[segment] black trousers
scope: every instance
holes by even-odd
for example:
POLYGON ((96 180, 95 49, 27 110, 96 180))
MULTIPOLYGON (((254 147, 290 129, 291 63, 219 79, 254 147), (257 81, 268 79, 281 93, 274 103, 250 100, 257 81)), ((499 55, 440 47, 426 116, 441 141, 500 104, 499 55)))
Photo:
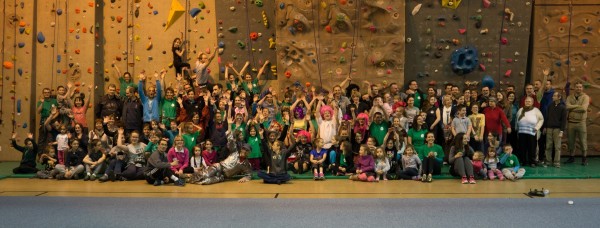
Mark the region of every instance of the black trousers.
POLYGON ((518 148, 515 152, 519 161, 522 165, 526 165, 535 164, 537 160, 536 151, 537 143, 536 136, 532 135, 519 133, 518 136, 519 147, 518 148))
POLYGON ((146 178, 147 183, 152 184, 157 180, 162 180, 166 177, 169 177, 174 174, 173 173, 170 168, 166 168, 162 169, 159 169, 155 172, 154 173, 149 175, 145 175, 145 180, 146 178))
POLYGON ((271 184, 279 184, 284 183, 290 180, 291 178, 289 174, 288 173, 278 174, 271 173, 267 173, 263 171, 261 171, 257 173, 258 177, 262 178, 264 183, 271 184))
POLYGON ((423 175, 428 174, 436 175, 440 175, 441 173, 441 165, 435 158, 425 157, 422 162, 422 169, 423 175))
POLYGON ((16 174, 28 174, 37 173, 39 170, 35 167, 33 167, 25 165, 20 165, 20 166, 13 169, 13 173, 16 174))

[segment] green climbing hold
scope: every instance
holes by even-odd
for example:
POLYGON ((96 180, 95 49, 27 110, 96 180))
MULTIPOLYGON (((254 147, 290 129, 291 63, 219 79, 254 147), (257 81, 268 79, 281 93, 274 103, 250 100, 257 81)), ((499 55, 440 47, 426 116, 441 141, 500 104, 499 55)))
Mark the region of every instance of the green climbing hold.
POLYGON ((205 9, 206 6, 204 2, 202 0, 199 4, 199 6, 201 9, 205 9))
POLYGON ((480 21, 482 20, 482 15, 476 15, 475 18, 475 20, 480 21))
POLYGON ((232 33, 236 33, 238 30, 238 28, 234 26, 235 27, 231 27, 227 30, 232 33))
POLYGON ((345 56, 344 58, 343 56, 339 58, 339 63, 345 63, 346 61, 345 56))
POLYGON ((246 46, 246 45, 243 41, 239 40, 237 40, 237 44, 240 49, 244 49, 246 46))

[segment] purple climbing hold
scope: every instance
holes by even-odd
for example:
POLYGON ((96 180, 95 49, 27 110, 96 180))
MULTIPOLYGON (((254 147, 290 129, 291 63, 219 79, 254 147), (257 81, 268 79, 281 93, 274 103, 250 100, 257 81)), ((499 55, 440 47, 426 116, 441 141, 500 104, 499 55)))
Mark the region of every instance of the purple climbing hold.
POLYGON ((157 9, 156 11, 155 9, 153 12, 154 15, 157 15, 158 13, 157 9))
POLYGON ((23 42, 19 42, 18 45, 19 48, 23 48, 25 45, 25 43, 23 42))
POLYGON ((62 15, 63 12, 62 9, 57 9, 56 11, 57 15, 60 15, 58 16, 62 15))
POLYGON ((74 37, 77 39, 80 39, 80 36, 78 34, 74 37))

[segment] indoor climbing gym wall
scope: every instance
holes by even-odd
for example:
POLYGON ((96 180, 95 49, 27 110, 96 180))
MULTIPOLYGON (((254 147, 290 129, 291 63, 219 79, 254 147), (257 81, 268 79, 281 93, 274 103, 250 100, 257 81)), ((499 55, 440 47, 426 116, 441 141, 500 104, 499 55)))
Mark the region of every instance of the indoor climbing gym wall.
MULTIPOLYGON (((568 83, 572 92, 575 82, 582 81, 586 92, 591 98, 588 116, 588 139, 594 139, 600 132, 600 121, 598 113, 600 108, 596 102, 596 98, 600 96, 600 2, 592 0, 580 0, 576 1, 564 0, 538 0, 535 5, 533 42, 532 71, 533 80, 543 80, 542 69, 550 69, 550 75, 556 90, 563 91, 568 83)), ((588 140, 588 154, 599 155, 600 143, 594 140, 588 140)))
POLYGON ((525 82, 527 69, 532 1, 500 0, 479 0, 475 1, 457 0, 434 0, 417 1, 409 0, 406 7, 407 17, 406 46, 407 56, 412 56, 405 61, 407 66, 405 75, 406 81, 413 79, 421 83, 423 89, 428 84, 437 84, 439 90, 447 82, 463 86, 479 87, 482 83, 502 89, 504 84, 511 84, 521 89, 525 82))
POLYGON ((32 81, 32 60, 34 45, 33 40, 36 36, 34 28, 34 8, 32 4, 19 1, 4 1, 0 5, 2 16, 0 20, 3 27, 1 31, 2 43, 0 54, 3 64, 1 73, 0 90, 0 138, 3 142, 0 146, 0 160, 16 160, 20 159, 20 155, 9 148, 9 140, 13 131, 18 133, 20 140, 25 139, 31 125, 34 125, 34 116, 30 114, 34 107, 29 103, 37 101, 35 97, 31 97, 31 90, 34 89, 32 81))
MULTIPOLYGON (((113 83, 118 85, 118 78, 123 75, 116 75, 115 66, 120 70, 121 74, 129 71, 136 82, 140 73, 145 71, 147 76, 153 77, 154 72, 160 72, 163 68, 169 71, 165 79, 168 86, 175 84, 175 70, 172 64, 173 60, 172 48, 174 39, 179 38, 183 40, 184 50, 183 58, 193 69, 199 52, 212 53, 217 43, 215 29, 216 25, 215 18, 214 1, 188 0, 165 0, 161 1, 135 0, 106 0, 103 12, 102 29, 104 33, 102 47, 104 58, 101 75, 104 79, 104 88, 113 83)), ((217 61, 213 61, 209 68, 212 70, 211 76, 216 79, 218 75, 217 61)), ((148 84, 155 84, 153 80, 148 84)))
POLYGON ((323 0, 319 1, 303 0, 282 0, 276 2, 276 18, 272 23, 276 28, 277 68, 279 74, 285 76, 278 81, 287 84, 298 82, 302 85, 321 85, 328 88, 343 81, 349 74, 353 78, 353 82, 362 85, 362 80, 368 80, 374 83, 382 83, 386 81, 402 81, 404 77, 404 1, 381 0, 377 1, 342 0, 323 0))
MULTIPOLYGON (((250 64, 246 72, 248 72, 255 78, 258 72, 267 60, 273 63, 267 65, 260 79, 277 80, 275 45, 275 25, 273 24, 275 16, 275 6, 274 1, 266 0, 250 0, 246 1, 232 0, 223 0, 216 6, 217 18, 217 28, 216 32, 218 41, 218 50, 221 55, 219 60, 220 64, 220 79, 225 80, 224 76, 225 64, 232 63, 236 70, 241 70, 247 60, 250 64)), ((235 73, 229 72, 230 75, 235 73)))

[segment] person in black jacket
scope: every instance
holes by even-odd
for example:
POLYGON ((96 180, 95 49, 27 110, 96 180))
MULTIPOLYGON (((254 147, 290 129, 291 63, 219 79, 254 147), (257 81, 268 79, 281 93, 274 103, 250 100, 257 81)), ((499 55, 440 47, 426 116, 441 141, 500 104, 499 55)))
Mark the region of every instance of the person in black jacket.
POLYGON ((543 161, 543 166, 547 167, 552 161, 555 168, 560 168, 561 143, 561 139, 563 135, 565 128, 567 120, 567 116, 566 105, 562 100, 562 96, 560 92, 554 91, 552 98, 553 103, 549 105, 547 111, 546 118, 544 122, 544 131, 546 135, 546 142, 545 155, 546 161, 543 161), (554 145, 554 155, 552 158, 552 149, 554 145))
POLYGON ((79 179, 79 175, 86 169, 83 164, 83 160, 87 154, 83 149, 79 147, 79 141, 74 139, 71 143, 71 147, 65 155, 66 156, 64 165, 58 164, 56 165, 54 170, 50 174, 51 176, 55 176, 57 180, 69 179, 73 179, 75 180, 79 179))
POLYGON ((172 161, 174 162, 169 163, 167 157, 166 151, 167 151, 168 139, 161 139, 158 144, 157 151, 155 152, 148 158, 145 173, 146 181, 150 184, 157 186, 164 184, 168 179, 172 180, 175 186, 185 186, 185 180, 174 175, 171 169, 171 166, 177 166, 180 162, 177 160, 172 161))
POLYGON ((107 91, 107 94, 102 97, 97 105, 96 110, 96 118, 102 119, 107 116, 114 115, 117 119, 121 117, 122 106, 122 102, 119 98, 116 93, 116 85, 110 84, 107 91))
POLYGON ((143 123, 142 119, 143 111, 143 107, 139 97, 136 96, 134 87, 128 87, 126 93, 127 98, 125 100, 123 104, 122 120, 124 124, 125 134, 129 135, 130 132, 135 131, 141 132, 143 123))
MULTIPOLYGON (((287 171, 287 159, 290 154, 288 150, 282 148, 282 141, 275 141, 271 147, 263 147, 267 149, 266 150, 267 168, 267 172, 261 171, 258 172, 258 176, 263 179, 263 183, 275 184, 279 184, 284 183, 290 180, 291 178, 287 171)), ((263 139, 263 142, 266 142, 266 139, 263 139)))
POLYGON ((33 139, 33 134, 29 133, 27 138, 24 140, 25 146, 21 146, 17 145, 16 140, 17 134, 16 132, 12 134, 11 143, 14 148, 22 153, 21 161, 19 167, 14 168, 13 171, 14 174, 28 174, 35 173, 39 170, 36 167, 36 160, 38 149, 37 151, 37 146, 33 139))

